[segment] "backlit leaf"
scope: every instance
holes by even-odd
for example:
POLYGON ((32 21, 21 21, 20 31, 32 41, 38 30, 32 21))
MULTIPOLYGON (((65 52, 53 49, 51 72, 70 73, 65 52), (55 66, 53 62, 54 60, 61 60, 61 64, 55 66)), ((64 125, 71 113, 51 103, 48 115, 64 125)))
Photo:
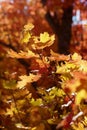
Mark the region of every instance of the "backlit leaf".
POLYGON ((35 26, 31 23, 28 23, 28 24, 24 26, 24 31, 28 31, 33 29, 34 27, 35 26))
POLYGON ((33 97, 30 102, 33 106, 39 106, 43 105, 43 102, 41 98, 37 98, 36 101, 33 97))
POLYGON ((87 127, 87 116, 85 116, 83 121, 82 122, 84 125, 85 126, 87 127))
POLYGON ((30 102, 33 106, 39 106, 43 105, 43 102, 41 98, 36 99, 36 101, 33 97, 30 102))
POLYGON ((14 51, 11 49, 8 51, 8 57, 15 58, 20 58, 18 59, 22 58, 23 60, 23 58, 28 59, 29 58, 38 57, 38 55, 34 53, 30 50, 26 51, 27 52, 21 51, 18 53, 14 51))
POLYGON ((67 61, 71 58, 70 57, 68 54, 67 56, 63 54, 60 54, 56 53, 52 50, 50 50, 51 57, 50 55, 49 59, 51 60, 62 61, 67 61))
POLYGON ((34 39, 35 44, 32 45, 32 48, 35 49, 43 49, 43 48, 51 46, 54 42, 55 38, 55 35, 49 36, 50 35, 46 32, 42 33, 41 33, 39 37, 35 36, 34 39))
POLYGON ((40 42, 45 43, 49 41, 51 39, 48 33, 46 32, 45 32, 42 34, 41 32, 40 37, 40 42))
POLYGON ((22 40, 21 39, 21 43, 28 43, 30 38, 31 38, 31 34, 29 32, 25 32, 22 40))
POLYGON ((73 129, 76 130, 85 130, 84 125, 83 124, 79 122, 78 125, 79 126, 73 125, 72 124, 73 129))
POLYGON ((82 59, 81 55, 77 54, 79 53, 74 53, 72 56, 72 60, 81 60, 82 59))
POLYGON ((81 103, 82 99, 87 99, 87 92, 83 89, 81 89, 78 93, 77 91, 76 100, 76 104, 79 105, 81 103))
POLYGON ((64 62, 66 63, 64 65, 63 63, 60 67, 58 64, 57 68, 56 73, 62 74, 65 73, 69 73, 74 70, 78 68, 78 66, 77 66, 73 63, 64 62))
POLYGON ((41 75, 39 74, 36 75, 32 74, 28 75, 30 76, 25 75, 18 77, 22 80, 20 81, 18 81, 17 88, 21 89, 22 88, 26 86, 24 85, 28 85, 26 84, 34 82, 40 79, 41 75))

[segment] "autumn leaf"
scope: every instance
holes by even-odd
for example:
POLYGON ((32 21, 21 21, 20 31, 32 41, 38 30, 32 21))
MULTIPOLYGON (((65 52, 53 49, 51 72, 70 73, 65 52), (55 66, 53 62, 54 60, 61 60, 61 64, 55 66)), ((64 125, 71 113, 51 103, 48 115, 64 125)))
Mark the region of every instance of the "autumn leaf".
POLYGON ((81 90, 77 92, 76 99, 75 101, 77 105, 79 105, 83 99, 87 99, 87 94, 86 90, 82 89, 81 90))
POLYGON ((61 85, 64 90, 68 90, 67 89, 72 93, 74 93, 78 90, 76 89, 81 86, 81 83, 79 79, 74 79, 72 78, 71 80, 67 79, 69 80, 65 80, 64 84, 63 81, 61 85))
POLYGON ((18 77, 22 80, 20 81, 18 81, 17 88, 22 89, 24 87, 26 86, 24 85, 28 85, 26 84, 34 82, 40 79, 41 75, 39 74, 36 75, 32 74, 28 75, 30 76, 25 75, 18 77))
MULTIPOLYGON (((15 126, 19 129, 27 129, 28 130, 30 128, 26 126, 25 126, 21 123, 16 123, 15 126)), ((33 128, 32 130, 34 130, 33 128)))
POLYGON ((61 74, 65 73, 69 73, 74 70, 78 69, 78 65, 77 67, 73 62, 65 62, 65 64, 60 65, 62 66, 58 65, 57 68, 56 73, 61 74))
POLYGON ((28 43, 30 39, 31 37, 32 39, 32 33, 30 32, 34 27, 35 26, 31 23, 28 23, 28 24, 24 26, 23 34, 23 38, 21 39, 21 43, 28 43))
POLYGON ((17 58, 20 59, 20 58, 24 59, 22 58, 27 59, 35 57, 38 57, 38 55, 34 53, 30 50, 26 51, 27 52, 21 51, 18 53, 14 51, 13 51, 11 48, 8 52, 7 56, 13 58, 17 58))
POLYGON ((7 108, 6 111, 5 115, 8 115, 6 116, 10 115, 12 118, 15 112, 16 115, 18 112, 16 108, 15 107, 15 103, 11 103, 10 108, 7 108))
POLYGON ((87 61, 82 59, 82 56, 76 53, 75 53, 71 56, 72 58, 73 62, 74 60, 74 64, 75 64, 79 67, 79 71, 86 72, 87 72, 87 61))
POLYGON ((53 61, 53 60, 60 61, 66 61, 70 60, 70 55, 67 55, 67 56, 63 54, 60 54, 56 53, 52 50, 50 50, 51 57, 50 55, 49 59, 53 61))
POLYGON ((29 23, 24 26, 24 30, 25 32, 28 31, 32 30, 34 27, 35 26, 31 23, 29 23))
POLYGON ((35 49, 42 49, 46 47, 48 47, 52 45, 55 39, 55 36, 54 35, 50 36, 49 35, 47 32, 43 32, 45 33, 41 33, 39 37, 35 36, 34 38, 34 42, 36 43, 32 44, 32 48, 35 49))
MULTIPOLYGON (((69 78, 67 79, 66 75, 64 75, 64 74, 60 76, 61 78, 62 79, 63 79, 65 77, 66 80, 63 80, 62 81, 62 84, 61 85, 63 89, 68 89, 72 92, 70 93, 76 92, 76 93, 82 90, 83 88, 86 92, 87 90, 87 74, 83 72, 79 71, 74 71, 72 72, 71 73, 71 78, 69 78)), ((84 98, 87 98, 85 96, 84 94, 84 98)))
POLYGON ((59 89, 55 87, 53 87, 49 93, 49 96, 53 96, 54 94, 54 96, 63 97, 65 94, 63 90, 61 89, 59 89))
POLYGON ((82 60, 83 61, 79 61, 77 64, 79 65, 79 71, 81 71, 87 73, 87 61, 86 60, 82 60))
POLYGON ((56 97, 61 97, 62 98, 65 94, 65 92, 61 89, 55 88, 57 87, 53 87, 49 90, 47 90, 47 93, 44 93, 44 98, 46 102, 50 102, 51 101, 56 97))
POLYGON ((54 118, 50 119, 47 120, 48 124, 55 125, 53 124, 57 124, 57 122, 55 118, 53 119, 54 118))
POLYGON ((6 80, 8 81, 4 80, 3 81, 3 87, 6 89, 15 89, 16 87, 16 80, 10 80, 12 81, 6 80))
POLYGON ((25 32, 23 35, 23 37, 21 41, 21 43, 28 43, 31 37, 31 34, 29 32, 25 32))
POLYGON ((83 121, 82 122, 84 125, 85 126, 87 127, 87 116, 85 116, 83 121))
POLYGON ((83 124, 79 122, 77 126, 76 125, 72 125, 72 128, 75 130, 85 130, 84 125, 83 124))
POLYGON ((49 41, 50 40, 55 40, 53 38, 55 37, 51 36, 51 38, 47 32, 43 32, 45 33, 41 33, 40 36, 40 41, 41 43, 45 43, 49 41))
POLYGON ((49 67, 49 60, 48 62, 47 57, 43 57, 42 55, 42 59, 38 59, 40 58, 36 59, 36 61, 38 64, 40 68, 47 67, 49 67))
POLYGON ((43 105, 43 102, 41 98, 36 99, 36 101, 33 97, 30 102, 33 106, 39 106, 43 105))
POLYGON ((82 56, 77 53, 75 53, 71 56, 72 58, 72 60, 78 60, 76 61, 81 60, 82 60, 82 56))

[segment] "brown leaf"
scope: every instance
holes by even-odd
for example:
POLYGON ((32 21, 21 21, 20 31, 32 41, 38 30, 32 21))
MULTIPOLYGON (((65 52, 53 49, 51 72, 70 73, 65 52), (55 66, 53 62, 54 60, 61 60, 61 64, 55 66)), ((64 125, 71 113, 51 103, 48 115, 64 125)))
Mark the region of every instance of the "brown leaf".
POLYGON ((70 59, 70 55, 67 56, 63 54, 59 55, 61 54, 56 53, 52 50, 50 50, 50 55, 51 53, 50 60, 65 61, 68 61, 70 59))

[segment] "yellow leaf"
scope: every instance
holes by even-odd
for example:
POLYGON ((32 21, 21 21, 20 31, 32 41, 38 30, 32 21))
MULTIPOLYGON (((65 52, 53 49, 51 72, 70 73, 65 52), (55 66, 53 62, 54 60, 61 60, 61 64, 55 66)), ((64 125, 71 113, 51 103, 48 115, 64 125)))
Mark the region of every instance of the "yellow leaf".
POLYGON ((54 35, 50 36, 49 35, 47 32, 45 32, 42 34, 41 32, 40 37, 40 41, 41 43, 45 43, 49 41, 54 41, 55 39, 54 35))
POLYGON ((36 101, 33 97, 30 102, 33 106, 39 106, 43 105, 43 102, 41 98, 36 99, 36 101))
POLYGON ((83 89, 81 90, 78 92, 77 91, 76 99, 76 103, 78 106, 81 102, 81 100, 87 98, 87 92, 83 89))
POLYGON ((78 68, 78 66, 77 66, 73 63, 65 62, 67 63, 60 65, 62 66, 58 65, 57 68, 57 69, 56 73, 63 74, 64 73, 68 73, 78 68))
POLYGON ((31 38, 31 34, 29 32, 25 32, 22 40, 21 39, 21 43, 28 43, 30 38, 31 38))
POLYGON ((11 117, 15 114, 13 113, 17 114, 18 112, 16 108, 15 109, 15 104, 13 103, 12 102, 10 108, 7 108, 6 110, 6 114, 4 115, 10 115, 11 117))
POLYGON ((83 60, 79 61, 79 70, 83 72, 86 72, 87 74, 87 61, 86 60, 83 60))
POLYGON ((34 127, 30 130, 36 130, 37 128, 38 127, 34 127))
POLYGON ((46 32, 45 32, 42 34, 41 32, 40 37, 40 42, 45 43, 50 40, 49 34, 46 32))
POLYGON ((48 124, 53 125, 57 124, 58 122, 56 118, 51 118, 47 120, 48 124))
POLYGON ((85 116, 83 121, 82 122, 87 128, 87 116, 85 116))
POLYGON ((21 89, 22 88, 26 85, 28 84, 26 83, 31 83, 36 81, 40 79, 39 78, 42 76, 39 74, 37 75, 31 74, 29 76, 25 75, 18 77, 22 80, 20 81, 18 81, 17 88, 21 89))
MULTIPOLYGON (((27 129, 28 130, 30 128, 26 126, 25 127, 22 123, 18 123, 14 125, 19 129, 25 129, 23 130, 27 129)), ((31 129, 34 130, 36 129, 31 129)))
POLYGON ((31 23, 28 23, 28 24, 24 26, 24 31, 28 31, 33 29, 34 27, 35 26, 31 23))
MULTIPOLYGON (((69 88, 68 89, 73 93, 74 93, 78 90, 77 89, 81 84, 80 80, 76 79, 70 79, 72 80, 67 79, 69 80, 66 79, 63 84, 63 81, 62 84, 61 84, 63 89, 69 88)), ((65 78, 66 78, 66 77, 65 76, 65 78)))
POLYGON ((73 129, 76 130, 85 130, 84 127, 84 126, 82 123, 78 123, 78 126, 74 125, 72 125, 73 129))
POLYGON ((81 60, 82 58, 78 53, 74 53, 72 56, 72 60, 81 60))
POLYGON ((18 53, 10 49, 8 52, 8 57, 15 58, 25 58, 25 59, 34 57, 38 57, 38 55, 37 55, 30 50, 26 51, 27 52, 21 51, 18 53))
POLYGON ((50 35, 46 32, 42 33, 41 33, 39 37, 35 36, 33 37, 34 39, 34 44, 32 44, 32 48, 35 49, 42 49, 46 47, 48 47, 52 45, 55 39, 55 35, 49 36, 50 35))

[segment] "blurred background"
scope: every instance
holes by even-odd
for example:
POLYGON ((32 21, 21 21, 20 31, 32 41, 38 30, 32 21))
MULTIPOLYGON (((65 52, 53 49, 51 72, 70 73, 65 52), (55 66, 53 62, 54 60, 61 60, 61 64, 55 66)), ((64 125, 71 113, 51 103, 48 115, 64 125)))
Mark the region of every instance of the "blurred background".
POLYGON ((87 0, 0 0, 0 46, 7 47, 9 47, 15 50, 18 50, 20 46, 20 35, 24 25, 28 23, 28 22, 32 22, 35 26, 34 31, 35 35, 39 35, 40 33, 45 31, 51 34, 55 34, 56 38, 54 45, 52 47, 53 50, 61 54, 65 54, 65 55, 75 52, 81 53, 80 54, 85 58, 83 59, 87 59, 86 52, 87 54, 87 0))

